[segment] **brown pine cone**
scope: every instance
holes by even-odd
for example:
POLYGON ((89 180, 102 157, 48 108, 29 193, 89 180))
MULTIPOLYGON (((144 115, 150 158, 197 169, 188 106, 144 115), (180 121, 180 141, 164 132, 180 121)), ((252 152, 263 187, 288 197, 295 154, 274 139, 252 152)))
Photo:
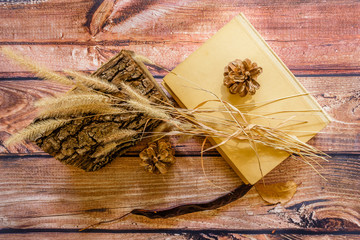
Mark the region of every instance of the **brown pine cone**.
POLYGON ((229 63, 224 69, 224 85, 229 88, 230 93, 234 94, 239 93, 240 97, 245 97, 248 93, 252 95, 255 94, 256 90, 259 89, 260 85, 256 80, 258 76, 262 73, 262 68, 258 67, 256 63, 252 63, 248 58, 243 61, 237 59, 229 63))
POLYGON ((156 142, 149 144, 148 148, 144 149, 140 154, 139 156, 141 160, 141 161, 140 165, 145 167, 146 170, 151 173, 162 174, 166 173, 171 165, 175 163, 174 150, 171 146, 171 144, 163 139, 161 139, 156 142))

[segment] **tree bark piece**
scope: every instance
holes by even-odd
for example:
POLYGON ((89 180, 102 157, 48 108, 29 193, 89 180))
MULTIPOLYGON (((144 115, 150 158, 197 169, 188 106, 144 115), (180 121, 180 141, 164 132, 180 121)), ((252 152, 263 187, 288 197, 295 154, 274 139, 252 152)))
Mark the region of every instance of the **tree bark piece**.
MULTIPOLYGON (((95 116, 71 120, 69 123, 52 131, 37 139, 36 144, 48 153, 60 161, 83 169, 87 171, 94 171, 99 169, 104 166, 118 156, 122 155, 126 150, 137 142, 144 130, 149 131, 158 125, 159 121, 148 118, 141 113, 134 113, 130 111, 120 115, 105 115, 95 116), (119 143, 115 142, 105 143, 101 141, 107 135, 117 131, 120 129, 134 130, 137 131, 136 135, 130 137, 126 137, 119 143)), ((160 103, 160 101, 168 101, 166 96, 142 63, 134 59, 134 53, 123 49, 119 54, 112 59, 97 70, 93 75, 117 85, 120 90, 121 83, 125 82, 132 87, 139 91, 142 95, 146 96, 152 101, 160 103)))

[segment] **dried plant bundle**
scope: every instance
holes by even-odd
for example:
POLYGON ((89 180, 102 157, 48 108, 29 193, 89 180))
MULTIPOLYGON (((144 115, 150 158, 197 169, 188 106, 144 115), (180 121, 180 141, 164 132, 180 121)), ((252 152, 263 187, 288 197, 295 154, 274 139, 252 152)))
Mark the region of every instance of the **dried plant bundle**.
MULTIPOLYGON (((71 94, 60 97, 43 100, 37 103, 42 109, 39 115, 40 120, 14 135, 6 142, 10 144, 23 139, 33 140, 49 131, 65 124, 67 120, 91 117, 106 114, 116 116, 129 112, 138 112, 143 114, 144 118, 160 120, 164 122, 166 126, 159 132, 145 132, 144 128, 137 131, 127 131, 123 129, 112 132, 102 140, 103 146, 94 153, 95 157, 111 153, 116 145, 125 141, 129 141, 139 138, 144 134, 157 139, 162 137, 175 135, 186 136, 214 137, 222 139, 220 143, 202 151, 207 151, 220 146, 231 140, 248 142, 253 151, 257 154, 257 143, 291 154, 299 156, 309 163, 315 159, 323 159, 327 155, 308 144, 301 141, 296 137, 279 128, 274 128, 248 123, 246 117, 246 106, 251 108, 255 106, 246 104, 239 106, 235 106, 219 98, 201 103, 194 109, 187 109, 177 108, 169 104, 155 103, 140 94, 138 90, 125 83, 121 84, 121 98, 119 92, 119 88, 113 84, 91 76, 71 71, 65 71, 77 81, 70 81, 75 88, 80 83, 93 90, 87 91, 80 88, 77 94, 71 94), (230 116, 230 120, 225 118, 215 117, 210 114, 220 110, 230 116), (217 102, 221 108, 207 107, 210 102, 217 102)), ((39 76, 53 77, 57 78, 57 74, 47 70, 35 68, 22 58, 12 57, 34 70, 38 70, 39 76)), ((288 98, 282 98, 260 103, 254 107, 259 107, 277 101, 283 101, 288 98)), ((282 121, 281 126, 297 119, 288 118, 282 121)), ((275 112, 257 116, 267 118, 275 112)), ((12 56, 12 53, 6 50, 8 55, 12 56)), ((295 124, 303 124, 298 120, 295 124)), ((288 96, 291 98, 302 95, 288 96)), ((309 112, 307 109, 302 111, 309 112)), ((259 161, 260 171, 261 166, 259 161)))
MULTIPOLYGON (((166 135, 196 135, 200 136, 226 138, 221 143, 210 148, 205 151, 215 148, 225 143, 232 138, 241 141, 249 141, 265 145, 281 151, 285 151, 291 154, 300 155, 306 157, 315 157, 324 158, 325 154, 311 146, 301 141, 296 137, 278 129, 252 124, 247 123, 242 113, 229 103, 222 101, 226 109, 229 109, 229 113, 233 116, 234 120, 229 123, 229 120, 219 118, 215 125, 213 119, 208 119, 203 114, 201 117, 195 116, 197 112, 201 113, 201 109, 190 110, 184 109, 179 109, 172 106, 157 106, 161 110, 161 114, 166 116, 154 115, 152 110, 154 106, 143 104, 141 104, 141 110, 138 106, 139 104, 134 98, 132 102, 138 104, 134 107, 143 111, 149 111, 148 115, 150 116, 159 118, 171 125, 171 121, 167 119, 177 119, 177 124, 173 124, 171 130, 163 134, 166 135)), ((207 111, 217 111, 208 109, 207 111)))

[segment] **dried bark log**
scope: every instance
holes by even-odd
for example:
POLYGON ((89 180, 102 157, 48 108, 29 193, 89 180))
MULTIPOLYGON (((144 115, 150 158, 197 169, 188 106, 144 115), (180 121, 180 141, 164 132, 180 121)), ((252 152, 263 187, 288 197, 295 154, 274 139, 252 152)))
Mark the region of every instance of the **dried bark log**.
MULTIPOLYGON (((159 124, 159 121, 148 118, 141 113, 128 112, 120 115, 109 115, 95 116, 72 120, 67 124, 52 131, 37 139, 35 143, 46 152, 62 162, 81 168, 87 171, 94 171, 99 169, 111 161, 117 156, 122 155, 126 150, 137 142, 143 130, 150 131, 159 124), (108 134, 120 129, 136 130, 138 132, 136 136, 125 138, 120 144, 108 143, 104 144, 101 140, 108 134)), ((121 90, 120 84, 124 82, 136 89, 143 95, 148 97, 152 101, 168 101, 166 96, 143 64, 133 58, 134 53, 123 49, 118 55, 113 58, 96 71, 93 75, 110 82, 116 85, 121 90)))

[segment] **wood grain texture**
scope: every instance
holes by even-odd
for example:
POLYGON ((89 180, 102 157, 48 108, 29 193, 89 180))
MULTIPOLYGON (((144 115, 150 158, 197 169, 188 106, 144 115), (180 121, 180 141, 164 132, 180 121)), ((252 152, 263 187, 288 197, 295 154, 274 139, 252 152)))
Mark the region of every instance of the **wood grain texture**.
MULTIPOLYGON (((203 176, 199 158, 179 157, 177 163, 169 173, 163 176, 146 174, 138 167, 136 158, 121 158, 115 161, 108 167, 94 173, 83 173, 78 169, 64 165, 47 157, 26 157, 8 157, 0 159, 0 167, 5 172, 0 179, 3 185, 0 200, 1 221, 0 228, 27 229, 55 229, 61 226, 59 231, 73 231, 100 220, 119 216, 134 208, 143 208, 156 209, 186 202, 196 202, 212 199, 224 191, 213 185, 203 176), (189 194, 189 185, 194 190, 189 194)), ((274 230, 284 233, 321 232, 351 234, 360 230, 360 220, 358 200, 359 190, 359 155, 340 155, 333 155, 330 163, 322 163, 325 169, 321 171, 329 181, 322 180, 310 167, 295 160, 286 161, 266 177, 266 183, 294 179, 300 185, 294 199, 284 205, 266 205, 253 189, 242 199, 217 210, 191 214, 167 220, 151 220, 137 216, 130 216, 117 223, 102 226, 101 229, 112 229, 120 231, 144 231, 148 229, 156 229, 164 231, 167 229, 190 230, 222 229, 230 232, 255 230, 270 234, 274 230)), ((229 189, 239 184, 239 180, 222 158, 205 158, 205 167, 208 177, 214 184, 229 189)))
MULTIPOLYGON (((349 0, 319 1, 210 0, 192 1, 159 0, 155 1, 83 0, 14 1, 0 4, 0 46, 8 46, 57 71, 68 69, 90 72, 95 70, 121 49, 133 50, 170 69, 182 61, 238 13, 243 12, 272 48, 330 115, 337 120, 350 123, 333 122, 309 142, 333 156, 329 162, 323 162, 321 172, 329 181, 324 181, 307 165, 296 159, 288 159, 265 178, 266 183, 294 180, 301 184, 294 198, 285 205, 267 206, 253 189, 242 199, 217 210, 191 214, 168 220, 151 220, 136 216, 129 216, 119 223, 103 226, 93 232, 77 234, 78 229, 94 222, 118 216, 134 208, 160 208, 186 203, 210 200, 222 194, 223 190, 214 186, 219 185, 229 190, 240 184, 240 180, 220 156, 214 151, 205 154, 206 177, 202 174, 199 151, 202 139, 193 139, 184 143, 175 143, 177 162, 167 174, 162 176, 146 174, 138 164, 137 154, 146 145, 140 144, 131 149, 126 156, 117 159, 107 167, 96 173, 85 173, 81 170, 61 164, 32 144, 27 144, 7 149, 0 144, 0 239, 22 238, 27 239, 43 238, 52 239, 78 238, 91 239, 331 239, 359 239, 360 231, 359 179, 360 135, 360 99, 359 95, 360 71, 360 21, 358 17, 360 2, 349 0)), ((10 134, 30 123, 35 115, 33 102, 40 98, 65 92, 68 88, 41 81, 0 55, 0 143, 10 134)), ((150 69, 160 82, 165 73, 159 69, 150 69)))
MULTIPOLYGON (((92 44, 90 43, 79 44, 70 42, 65 45, 58 43, 52 43, 44 45, 36 44, 29 44, 12 46, 13 49, 20 52, 38 62, 48 65, 52 69, 56 71, 61 71, 64 69, 70 69, 82 71, 94 71, 114 55, 122 49, 131 50, 143 55, 148 56, 156 63, 171 69, 184 60, 193 52, 200 47, 203 42, 196 43, 192 42, 179 43, 175 42, 161 42, 135 41, 125 40, 113 42, 111 46, 105 46, 101 43, 92 44), (54 56, 59 61, 51 61, 54 56)), ((324 75, 357 76, 360 74, 359 67, 360 63, 358 59, 352 55, 355 52, 359 52, 359 47, 360 42, 338 42, 327 45, 328 49, 323 50, 318 47, 308 47, 311 42, 297 43, 293 42, 286 46, 282 44, 277 46, 268 41, 270 46, 285 63, 294 74, 299 75, 324 75), (305 47, 300 47, 302 43, 305 47)), ((6 75, 23 71, 24 70, 10 63, 10 61, 0 56, 0 76, 6 75)), ((325 45, 328 43, 320 43, 325 45)))
MULTIPOLYGON (((170 68, 180 62, 242 10, 250 21, 275 51, 293 71, 316 71, 322 73, 337 73, 345 71, 349 74, 359 74, 359 60, 354 53, 360 50, 359 27, 360 21, 357 16, 360 7, 360 3, 356 1, 332 1, 331 4, 322 1, 304 2, 285 1, 280 3, 274 4, 267 1, 244 1, 240 2, 223 0, 218 1, 105 1, 86 1, 56 0, 34 5, 25 5, 20 7, 8 6, 0 6, 0 14, 3 20, 0 24, 0 45, 21 45, 28 48, 40 45, 46 47, 41 51, 53 54, 74 45, 83 46, 81 53, 87 49, 126 45, 135 51, 150 56, 156 61, 170 68), (163 58, 165 53, 168 58, 163 58)), ((91 67, 91 62, 84 62, 84 69, 91 67)), ((68 54, 62 54, 63 61, 68 62, 68 54)), ((48 54, 36 54, 43 57, 48 54)))
MULTIPOLYGON (((1 228, 55 228, 61 223, 62 228, 80 228, 100 220, 119 216, 134 208, 156 209, 186 202, 198 202, 214 198, 224 191, 212 184, 231 190, 241 182, 221 157, 209 157, 204 160, 207 178, 203 176, 199 157, 178 157, 176 165, 165 175, 153 175, 145 173, 138 164, 139 159, 132 157, 122 157, 114 161, 110 166, 93 173, 85 173, 78 169, 64 165, 46 156, 28 156, 1 157, 0 167, 4 172, 1 177, 2 191, 0 208, 2 213, 1 228), (189 186, 195 189, 189 194, 189 186)), ((301 184, 294 199, 284 205, 269 206, 265 204, 253 189, 242 199, 217 210, 186 215, 171 219, 150 220, 139 216, 129 216, 119 223, 101 227, 111 229, 182 228, 201 229, 205 228, 236 229, 284 229, 288 228, 321 229, 331 231, 346 231, 359 230, 360 220, 358 200, 359 190, 359 155, 339 155, 333 155, 330 163, 321 163, 325 167, 321 172, 329 181, 324 181, 308 166, 295 159, 288 160, 273 171, 264 180, 269 183, 292 179, 301 184)))
MULTIPOLYGON (((346 123, 333 122, 318 134, 310 143, 315 146, 324 151, 331 152, 341 151, 360 152, 360 141, 359 137, 360 127, 360 90, 356 90, 360 84, 360 77, 347 77, 345 81, 343 77, 299 77, 300 82, 308 89, 327 112, 335 119, 346 123), (336 88, 341 80, 342 88, 336 88), (359 123, 356 125, 350 125, 354 123, 359 123)), ((35 101, 44 96, 60 94, 66 88, 43 81, 25 78, 18 80, 14 77, 5 81, 1 81, 0 88, 0 100, 5 103, 0 105, 0 110, 3 114, 0 119, 3 123, 0 127, 0 141, 4 141, 6 137, 29 124, 36 114, 33 105, 35 101), (11 103, 5 100, 11 98, 11 103)), ((201 140, 197 139, 191 141, 186 144, 176 144, 177 151, 184 154, 199 155, 200 153, 201 140)), ((24 148, 20 146, 11 148, 6 150, 0 143, 0 153, 4 153, 8 152, 15 153, 37 152, 39 150, 28 144, 24 148)), ((131 150, 130 154, 135 153, 146 146, 143 144, 131 150)), ((157 81, 162 81, 158 77, 157 81)), ((216 153, 213 150, 212 154, 216 153)))
POLYGON ((15 236, 21 239, 27 240, 40 239, 57 239, 61 236, 65 239, 77 239, 94 240, 101 239, 105 240, 118 239, 132 239, 137 240, 144 239, 159 240, 157 239, 175 240, 233 240, 252 240, 256 239, 261 240, 310 240, 314 239, 323 240, 345 240, 349 239, 353 240, 360 239, 359 235, 353 234, 347 234, 343 235, 335 234, 310 234, 312 235, 299 234, 283 233, 253 234, 248 231, 240 232, 232 232, 206 231, 207 232, 179 230, 171 231, 167 230, 162 233, 150 230, 140 231, 136 233, 130 233, 127 231, 106 231, 91 233, 83 233, 79 234, 74 231, 64 231, 54 232, 53 229, 49 229, 49 231, 39 232, 39 229, 28 229, 30 230, 25 230, 20 233, 12 234, 15 231, 11 230, 6 233, 0 235, 0 239, 8 239, 15 236))

